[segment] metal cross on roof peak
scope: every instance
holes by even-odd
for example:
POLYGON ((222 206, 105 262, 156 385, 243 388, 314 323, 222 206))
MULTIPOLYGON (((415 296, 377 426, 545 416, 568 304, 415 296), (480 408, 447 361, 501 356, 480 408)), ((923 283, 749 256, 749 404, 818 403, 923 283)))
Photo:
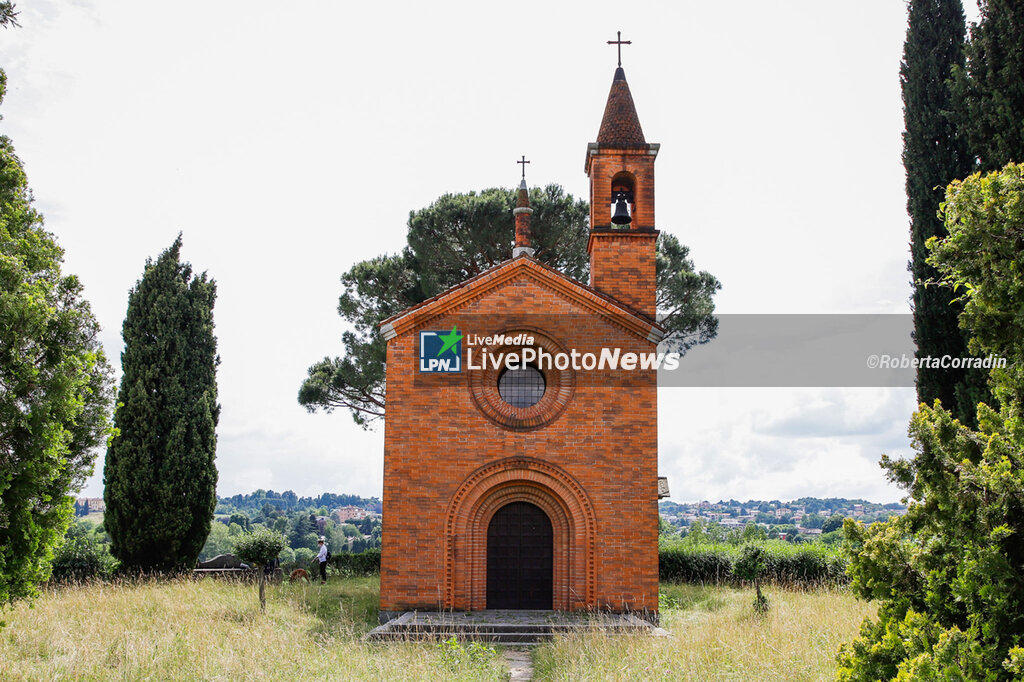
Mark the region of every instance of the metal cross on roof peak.
POLYGON ((531 161, 525 159, 525 155, 522 155, 521 160, 520 160, 515 163, 519 164, 522 164, 522 177, 525 181, 525 164, 529 164, 530 162, 531 161))
POLYGON ((621 31, 617 31, 617 40, 613 41, 606 41, 609 45, 613 44, 617 45, 618 55, 618 67, 621 67, 621 47, 623 44, 630 45, 632 41, 621 41, 621 31))

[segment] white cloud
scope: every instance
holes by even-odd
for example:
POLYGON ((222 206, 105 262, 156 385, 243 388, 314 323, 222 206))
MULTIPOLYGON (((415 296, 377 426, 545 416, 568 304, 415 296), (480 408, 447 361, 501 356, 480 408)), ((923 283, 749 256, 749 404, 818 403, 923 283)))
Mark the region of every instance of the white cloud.
POLYGON ((804 496, 862 497, 881 502, 898 501, 903 492, 886 481, 878 462, 883 451, 897 457, 911 454, 905 428, 915 407, 914 389, 798 389, 676 388, 662 390, 659 397, 659 419, 677 426, 667 434, 663 428, 660 440, 660 474, 669 476, 673 499, 690 501, 705 499, 791 499, 804 496))

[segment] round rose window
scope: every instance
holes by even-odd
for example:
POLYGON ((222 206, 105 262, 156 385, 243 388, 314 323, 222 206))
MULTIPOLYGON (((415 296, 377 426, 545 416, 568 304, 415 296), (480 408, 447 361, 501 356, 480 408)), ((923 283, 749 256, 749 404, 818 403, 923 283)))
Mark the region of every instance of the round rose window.
POLYGON ((522 368, 508 369, 504 370, 499 377, 498 382, 499 395, 505 402, 514 407, 521 408, 531 407, 539 402, 543 396, 546 388, 545 376, 536 368, 528 365, 522 368))
MULTIPOLYGON (((543 427, 557 419, 563 412, 573 396, 576 380, 572 368, 560 369, 554 366, 531 364, 519 367, 517 362, 510 367, 488 363, 486 367, 467 371, 468 386, 476 405, 487 418, 502 427, 514 430, 530 430, 543 427)), ((531 339, 531 345, 551 356, 565 353, 564 348, 546 333, 531 329, 513 329, 502 332, 507 338, 527 331, 531 339)), ((518 354, 523 346, 503 344, 485 348, 488 356, 498 358, 508 354, 518 354)))

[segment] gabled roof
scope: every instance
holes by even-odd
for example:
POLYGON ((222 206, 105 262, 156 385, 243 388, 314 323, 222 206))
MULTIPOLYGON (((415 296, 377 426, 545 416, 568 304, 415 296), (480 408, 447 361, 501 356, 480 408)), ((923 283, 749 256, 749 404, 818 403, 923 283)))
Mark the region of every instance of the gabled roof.
POLYGON ((379 326, 386 341, 421 325, 480 296, 488 291, 519 277, 527 277, 557 292, 581 306, 654 343, 659 342, 665 335, 664 329, 644 315, 611 297, 579 282, 527 255, 523 255, 498 264, 479 274, 437 295, 384 320, 379 326))
POLYGON ((627 81, 620 65, 615 73, 596 143, 603 148, 641 148, 647 146, 627 81))

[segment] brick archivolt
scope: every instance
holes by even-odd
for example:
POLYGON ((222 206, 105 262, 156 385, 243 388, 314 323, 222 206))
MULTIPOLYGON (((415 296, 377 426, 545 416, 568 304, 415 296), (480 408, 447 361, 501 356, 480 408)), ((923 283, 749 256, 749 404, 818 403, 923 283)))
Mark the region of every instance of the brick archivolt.
POLYGON ((518 457, 501 460, 481 467, 467 478, 452 497, 447 510, 445 540, 445 608, 461 610, 481 610, 486 608, 487 556, 487 530, 493 515, 506 504, 521 501, 536 505, 548 515, 553 528, 553 605, 556 610, 577 610, 595 606, 596 583, 594 545, 596 522, 592 506, 581 485, 565 471, 553 464, 532 458, 518 457))

